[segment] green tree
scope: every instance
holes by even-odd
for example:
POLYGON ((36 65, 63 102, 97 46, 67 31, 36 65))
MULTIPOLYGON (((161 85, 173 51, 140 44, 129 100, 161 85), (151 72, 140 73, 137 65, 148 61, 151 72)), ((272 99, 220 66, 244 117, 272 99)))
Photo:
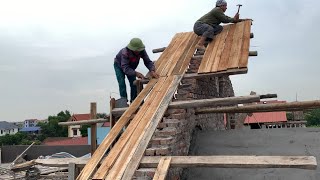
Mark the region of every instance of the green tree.
POLYGON ((48 122, 44 123, 38 123, 38 127, 39 125, 41 128, 41 132, 42 134, 41 139, 43 139, 46 137, 67 137, 68 135, 68 130, 67 126, 61 126, 57 124, 60 122, 65 122, 69 120, 71 116, 69 111, 65 110, 67 111, 62 111, 57 114, 57 116, 49 116, 48 118, 48 122))
POLYGON ((305 119, 307 122, 307 126, 320 126, 320 109, 315 109, 311 110, 305 113, 305 119))

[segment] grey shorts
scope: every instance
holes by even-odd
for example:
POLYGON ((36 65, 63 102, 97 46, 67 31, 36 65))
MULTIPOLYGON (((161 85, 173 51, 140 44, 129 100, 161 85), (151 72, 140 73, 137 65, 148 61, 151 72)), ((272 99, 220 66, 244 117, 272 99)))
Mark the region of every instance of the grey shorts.
POLYGON ((223 29, 224 28, 220 25, 215 25, 213 26, 200 22, 197 21, 194 25, 193 29, 195 34, 197 34, 199 36, 204 36, 204 37, 212 39, 214 36, 215 35, 219 34, 223 29))

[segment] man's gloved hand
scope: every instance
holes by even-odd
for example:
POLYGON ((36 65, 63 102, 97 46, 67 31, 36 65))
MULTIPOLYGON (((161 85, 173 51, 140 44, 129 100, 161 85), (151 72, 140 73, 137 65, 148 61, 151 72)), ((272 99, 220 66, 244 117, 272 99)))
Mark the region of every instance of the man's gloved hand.
POLYGON ((145 76, 141 73, 136 71, 136 77, 141 79, 145 79, 145 76))
POLYGON ((150 71, 150 73, 151 77, 156 78, 156 79, 160 77, 159 76, 155 71, 150 71))

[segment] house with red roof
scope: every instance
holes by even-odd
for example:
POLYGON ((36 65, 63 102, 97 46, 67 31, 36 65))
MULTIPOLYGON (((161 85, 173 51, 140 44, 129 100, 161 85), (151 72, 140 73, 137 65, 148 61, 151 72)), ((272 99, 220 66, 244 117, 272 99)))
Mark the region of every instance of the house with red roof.
MULTIPOLYGON (((82 136, 80 131, 81 125, 71 125, 69 126, 68 127, 68 137, 80 137, 82 136)), ((90 120, 90 114, 73 114, 68 121, 75 121, 90 120)))
POLYGON ((45 145, 51 146, 55 146, 76 145, 88 145, 88 137, 50 137, 46 139, 45 139, 42 144, 45 145))
MULTIPOLYGON (((253 113, 247 114, 247 115, 244 121, 244 125, 246 126, 250 126, 252 130, 253 129, 259 129, 263 127, 269 127, 265 125, 276 124, 283 124, 287 122, 287 118, 286 113, 285 111, 281 111, 279 112, 265 112, 253 113)), ((271 104, 280 103, 284 103, 287 101, 283 101, 273 100, 271 101, 263 101, 256 103, 259 104, 271 104)))

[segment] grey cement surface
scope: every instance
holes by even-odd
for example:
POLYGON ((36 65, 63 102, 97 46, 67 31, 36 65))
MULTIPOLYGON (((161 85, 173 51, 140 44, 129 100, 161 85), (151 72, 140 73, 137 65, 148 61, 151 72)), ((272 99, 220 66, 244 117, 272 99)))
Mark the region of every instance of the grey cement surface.
MULTIPOLYGON (((270 129, 248 130, 215 131, 199 131, 194 134, 192 145, 191 144, 189 155, 271 155, 269 156, 276 155, 300 155, 315 156, 319 165, 320 153, 320 128, 292 128, 290 129, 270 129)), ((202 179, 207 180, 320 180, 320 169, 319 167, 315 170, 293 169, 286 168, 280 169, 271 168, 267 169, 251 169, 229 168, 189 168, 184 170, 182 178, 184 180, 198 180, 202 179)))

